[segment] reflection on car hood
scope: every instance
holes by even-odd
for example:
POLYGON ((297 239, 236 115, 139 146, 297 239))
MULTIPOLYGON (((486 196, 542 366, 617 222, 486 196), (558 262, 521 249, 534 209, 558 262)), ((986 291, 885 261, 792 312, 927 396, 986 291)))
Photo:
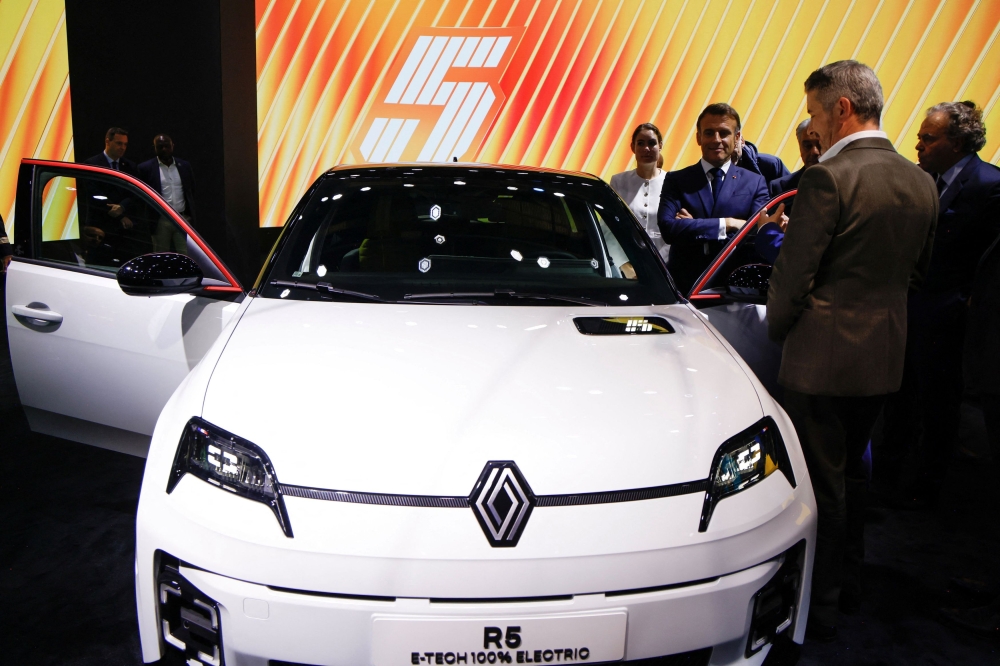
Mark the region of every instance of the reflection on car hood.
POLYGON ((257 444, 269 455, 281 483, 331 489, 404 494, 468 495, 488 460, 515 460, 535 494, 555 494, 627 489, 706 479, 714 452, 723 441, 763 416, 757 396, 742 369, 696 314, 684 305, 632 308, 515 307, 363 304, 255 299, 239 323, 217 365, 207 391, 203 418, 257 444), (577 330, 572 317, 611 315, 654 315, 666 317, 676 332, 658 335, 586 336, 577 330))

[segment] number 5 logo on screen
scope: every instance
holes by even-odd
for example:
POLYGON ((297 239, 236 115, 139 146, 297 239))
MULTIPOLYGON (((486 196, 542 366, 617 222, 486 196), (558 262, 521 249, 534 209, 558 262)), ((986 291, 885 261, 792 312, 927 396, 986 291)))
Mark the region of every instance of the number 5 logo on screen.
POLYGON ((523 28, 424 28, 412 29, 375 96, 375 101, 362 121, 352 149, 367 162, 429 161, 472 160, 506 99, 499 82, 523 33, 523 28))

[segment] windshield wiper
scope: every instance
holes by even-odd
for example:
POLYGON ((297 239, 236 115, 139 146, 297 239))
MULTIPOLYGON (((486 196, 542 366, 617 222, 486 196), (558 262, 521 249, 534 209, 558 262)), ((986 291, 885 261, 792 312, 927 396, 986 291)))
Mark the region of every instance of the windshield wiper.
POLYGON ((374 294, 343 289, 333 287, 329 282, 320 282, 314 283, 306 282, 273 280, 268 283, 273 286, 305 289, 355 298, 365 300, 379 302, 390 302, 374 294))
POLYGON ((404 300, 431 299, 439 299, 443 300, 450 299, 502 298, 559 301, 591 306, 608 307, 607 303, 593 299, 582 297, 568 296, 556 294, 541 293, 518 292, 503 290, 496 290, 491 292, 453 292, 410 294, 404 295, 404 300))

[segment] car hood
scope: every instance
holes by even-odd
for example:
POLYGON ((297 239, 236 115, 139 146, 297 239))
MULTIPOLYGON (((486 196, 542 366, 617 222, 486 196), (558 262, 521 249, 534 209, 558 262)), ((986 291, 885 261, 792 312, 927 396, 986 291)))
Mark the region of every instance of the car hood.
POLYGON ((258 445, 269 455, 280 483, 359 492, 468 496, 488 460, 513 460, 536 495, 631 489, 706 479, 717 446, 762 417, 761 406, 750 379, 697 313, 683 305, 638 308, 542 307, 356 304, 257 298, 247 309, 220 358, 205 395, 203 418, 258 445), (658 335, 587 336, 576 330, 574 316, 665 316, 676 332, 658 335))

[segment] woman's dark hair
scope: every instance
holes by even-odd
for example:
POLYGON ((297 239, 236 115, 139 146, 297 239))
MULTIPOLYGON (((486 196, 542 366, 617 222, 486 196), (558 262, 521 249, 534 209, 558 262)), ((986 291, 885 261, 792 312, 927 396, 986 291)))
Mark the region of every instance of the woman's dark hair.
POLYGON ((643 123, 636 127, 632 134, 631 143, 635 142, 636 138, 640 132, 648 130, 653 132, 656 136, 660 144, 662 144, 662 135, 659 129, 654 124, 646 122, 648 123, 643 123))

